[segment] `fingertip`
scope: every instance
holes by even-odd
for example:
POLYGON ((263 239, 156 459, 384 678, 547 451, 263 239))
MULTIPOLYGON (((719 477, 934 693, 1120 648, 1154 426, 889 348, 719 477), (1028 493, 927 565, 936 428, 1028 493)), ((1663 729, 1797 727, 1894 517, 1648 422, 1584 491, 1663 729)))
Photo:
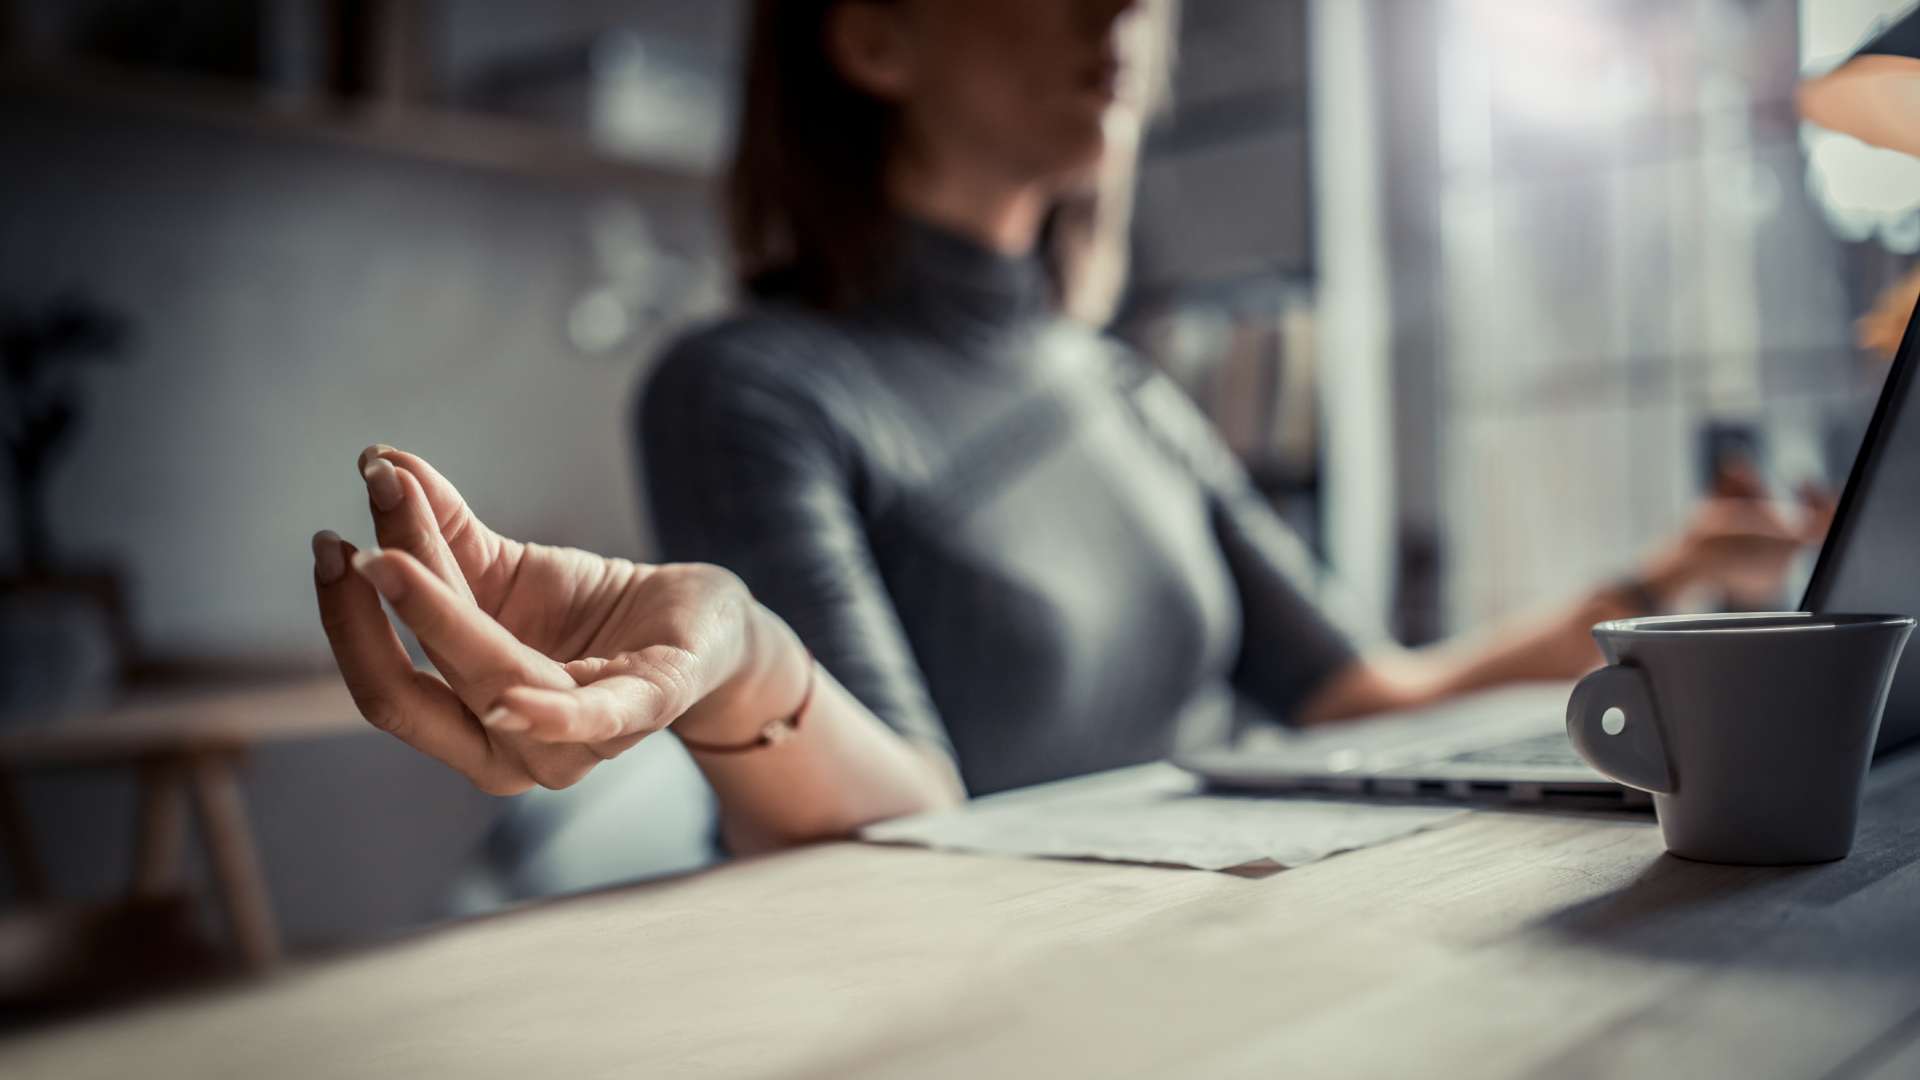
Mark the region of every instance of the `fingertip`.
POLYGON ((558 689, 522 686, 506 691, 494 712, 505 711, 525 721, 526 726, 519 729, 535 740, 553 743, 573 743, 590 741, 598 736, 587 729, 590 725, 582 713, 574 693, 558 689))
POLYGON ((383 549, 353 552, 349 560, 355 572, 368 581, 388 602, 397 602, 405 598, 407 587, 404 568, 383 549))
POLYGON ((482 724, 492 730, 510 733, 525 732, 532 726, 530 720, 525 716, 504 705, 494 707, 481 720, 482 724))
POLYGON ((564 720, 571 713, 573 703, 569 695, 559 690, 530 686, 517 686, 503 692, 494 711, 507 710, 536 724, 564 720))
POLYGON ((342 539, 331 530, 322 529, 314 534, 310 544, 314 561, 314 577, 318 585, 332 585, 345 576, 347 556, 342 539))
POLYGON ((585 657, 569 661, 562 665, 564 670, 577 684, 586 685, 596 680, 606 671, 610 664, 609 659, 598 657, 585 657))
POLYGON ((374 507, 381 512, 389 512, 396 509, 403 503, 405 492, 399 470, 384 458, 376 457, 362 469, 362 476, 374 507))
POLYGON ((363 473, 373 460, 397 452, 396 448, 388 444, 376 443, 368 446, 359 454, 355 469, 363 473))
POLYGON ((527 738, 536 742, 554 745, 574 745, 596 741, 594 738, 578 731, 570 723, 551 723, 549 724, 531 724, 523 734, 527 738))
POLYGON ((399 465, 392 465, 382 458, 383 464, 389 464, 396 475, 396 480, 409 497, 417 497, 423 506, 426 501, 424 486, 419 477, 409 468, 399 465))

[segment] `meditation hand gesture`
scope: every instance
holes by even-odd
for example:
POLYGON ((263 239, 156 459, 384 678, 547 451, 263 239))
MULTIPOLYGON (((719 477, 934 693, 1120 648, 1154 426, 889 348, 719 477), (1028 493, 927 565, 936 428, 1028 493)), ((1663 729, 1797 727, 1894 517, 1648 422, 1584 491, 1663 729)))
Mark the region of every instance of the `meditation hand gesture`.
POLYGON ((359 552, 329 531, 314 536, 315 580, 323 626, 352 697, 369 722, 452 767, 490 794, 514 794, 536 785, 562 788, 666 725, 722 744, 750 740, 769 720, 793 713, 806 691, 808 661, 790 629, 754 601, 735 575, 714 566, 649 565, 503 538, 477 520, 454 487, 421 458, 379 445, 360 456, 380 550, 359 552), (439 673, 416 670, 379 603, 382 597, 416 635, 439 673))

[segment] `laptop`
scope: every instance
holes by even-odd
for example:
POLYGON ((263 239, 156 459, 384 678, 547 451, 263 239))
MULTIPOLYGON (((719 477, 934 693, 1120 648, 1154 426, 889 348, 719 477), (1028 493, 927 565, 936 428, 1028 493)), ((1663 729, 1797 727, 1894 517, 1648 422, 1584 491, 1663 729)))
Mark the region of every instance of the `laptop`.
MULTIPOLYGON (((1650 795, 1608 781, 1578 758, 1564 733, 1564 711, 1571 684, 1521 686, 1462 697, 1441 707, 1301 731, 1267 745, 1200 751, 1176 756, 1175 763, 1200 776, 1210 789, 1243 792, 1316 791, 1353 795, 1416 796, 1613 809, 1651 807, 1650 795)), ((1918 306, 1883 386, 1799 610, 1920 613, 1920 566, 1913 560, 1913 538, 1920 535, 1920 416, 1912 399, 1920 350, 1920 312, 1918 306)), ((1876 747, 1876 756, 1920 737, 1920 646, 1905 653, 1890 692, 1876 747)))

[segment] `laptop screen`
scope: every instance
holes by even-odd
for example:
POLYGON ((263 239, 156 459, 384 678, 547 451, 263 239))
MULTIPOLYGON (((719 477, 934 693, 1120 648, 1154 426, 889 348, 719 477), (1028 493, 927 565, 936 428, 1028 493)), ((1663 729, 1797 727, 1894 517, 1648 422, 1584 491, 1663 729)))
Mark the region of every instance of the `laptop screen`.
MULTIPOLYGON (((1920 314, 1918 309, 1908 327, 1841 497, 1836 516, 1811 577, 1801 607, 1806 611, 1920 614, 1920 414, 1916 414, 1913 395, 1920 314)), ((1909 644, 1891 689, 1877 748, 1883 750, 1920 735, 1920 640, 1909 644)))

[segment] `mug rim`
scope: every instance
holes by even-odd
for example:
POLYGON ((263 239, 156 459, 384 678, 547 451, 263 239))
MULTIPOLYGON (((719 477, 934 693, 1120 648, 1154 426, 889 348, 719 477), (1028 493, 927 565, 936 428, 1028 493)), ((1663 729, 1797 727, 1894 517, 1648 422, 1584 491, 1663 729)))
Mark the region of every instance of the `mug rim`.
POLYGON ((1877 613, 1774 611, 1770 612, 1735 612, 1646 616, 1601 622, 1592 627, 1595 633, 1672 636, 1692 634, 1735 634, 1792 632, 1816 629, 1842 631, 1915 626, 1914 616, 1877 613), (1733 624, 1777 619, 1775 625, 1710 625, 1718 620, 1733 624))

